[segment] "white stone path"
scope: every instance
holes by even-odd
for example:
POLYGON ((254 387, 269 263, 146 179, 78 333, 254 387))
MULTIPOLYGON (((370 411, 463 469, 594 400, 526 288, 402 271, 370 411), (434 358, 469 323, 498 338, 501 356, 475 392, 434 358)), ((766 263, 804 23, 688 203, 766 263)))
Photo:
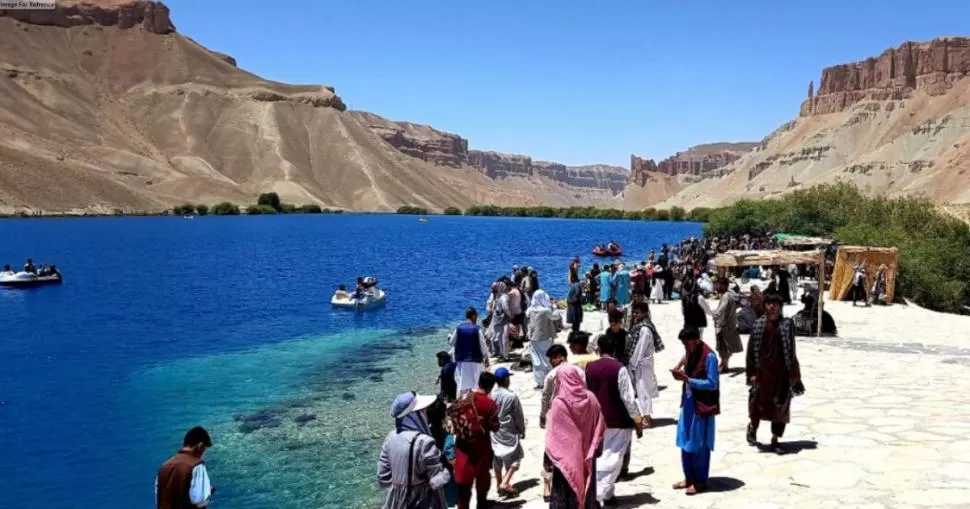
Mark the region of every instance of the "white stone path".
MULTIPOLYGON (((729 509, 838 508, 970 507, 970 317, 941 314, 913 306, 854 308, 848 303, 826 303, 839 328, 840 338, 798 338, 797 351, 807 392, 793 402, 792 420, 783 439, 795 452, 780 456, 747 446, 745 439, 747 392, 743 374, 721 376, 721 406, 711 470, 713 491, 690 498, 670 486, 681 478, 680 453, 675 444, 680 387, 668 374, 684 351, 676 336, 682 323, 679 302, 652 306, 655 322, 668 348, 658 356, 657 375, 663 390, 654 410, 656 425, 634 444, 630 471, 638 477, 617 485, 618 508, 669 507, 729 509)), ((538 426, 539 393, 532 388, 532 373, 516 372, 511 387, 521 396, 527 419, 526 457, 515 480, 524 488, 519 498, 492 504, 494 508, 543 508, 540 478, 544 433, 538 426)), ((583 329, 596 333, 605 320, 601 313, 587 313, 583 329)), ((768 423, 762 423, 758 438, 765 443, 770 436, 768 423)), ((732 359, 731 367, 744 367, 744 353, 732 359)), ((713 346, 714 331, 708 328, 703 338, 713 346)), ((792 305, 784 310, 789 317, 800 307, 792 305)))

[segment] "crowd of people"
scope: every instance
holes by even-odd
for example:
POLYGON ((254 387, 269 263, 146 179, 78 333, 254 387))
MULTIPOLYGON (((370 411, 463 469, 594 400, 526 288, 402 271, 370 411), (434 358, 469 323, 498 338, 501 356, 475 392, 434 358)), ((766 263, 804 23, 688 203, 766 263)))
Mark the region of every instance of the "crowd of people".
MULTIPOLYGON (((604 269, 594 265, 582 283, 578 258, 570 264, 565 316, 539 284, 538 274, 530 268, 514 268, 511 275, 498 278, 492 287, 482 325, 476 308, 466 310, 464 321, 447 338, 451 351, 438 352, 440 394, 433 397, 404 392, 391 405, 395 426, 383 444, 379 469, 379 484, 387 490, 384 509, 470 507, 473 495, 479 507, 488 507, 488 493, 494 479, 501 497, 515 497, 514 478, 520 470, 526 430, 522 404, 508 382, 514 374, 505 367, 492 368, 492 363, 509 361, 516 341, 522 341, 531 359, 533 389, 542 392, 538 423, 545 432, 545 448, 541 473, 544 499, 551 508, 594 508, 614 504, 616 483, 628 476, 632 439, 652 426, 655 400, 659 394, 654 356, 666 347, 651 317, 650 303, 680 298, 685 323, 677 335, 684 352, 679 363, 670 370, 671 376, 682 383, 682 407, 678 422, 676 445, 681 449, 683 479, 672 487, 693 496, 709 489, 710 453, 715 444, 716 417, 720 412, 720 374, 727 370, 730 357, 745 350, 738 325, 740 297, 727 278, 704 279, 709 247, 718 243, 691 239, 673 247, 662 246, 659 254, 628 271, 619 263, 604 269), (582 328, 584 306, 591 291, 610 324, 595 338, 582 328), (716 330, 716 346, 713 350, 701 340, 710 315, 716 330), (565 346, 554 342, 565 322, 571 326, 565 346), (716 293, 720 300, 713 310, 706 302, 708 293, 716 293), (668 270, 677 284, 668 284, 668 270)), ((795 347, 795 323, 782 314, 783 304, 792 300, 778 284, 748 300, 753 311, 744 369, 749 390, 747 442, 756 446, 760 421, 771 422, 770 451, 785 452, 780 439, 790 418, 790 398, 804 392, 795 347)), ((743 239, 757 246, 759 240, 743 239)))

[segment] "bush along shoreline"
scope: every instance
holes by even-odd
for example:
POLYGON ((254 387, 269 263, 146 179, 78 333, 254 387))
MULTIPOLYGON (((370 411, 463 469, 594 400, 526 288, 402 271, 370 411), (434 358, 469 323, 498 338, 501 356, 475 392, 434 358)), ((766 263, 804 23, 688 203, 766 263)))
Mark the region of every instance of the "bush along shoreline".
POLYGON ((673 207, 669 209, 660 209, 650 208, 640 211, 628 211, 616 209, 606 209, 591 207, 548 207, 544 206, 530 207, 502 207, 491 205, 476 205, 463 210, 455 207, 449 207, 439 214, 426 208, 414 206, 403 206, 398 208, 396 213, 402 215, 435 215, 501 217, 567 218, 572 219, 606 219, 629 220, 664 221, 688 221, 705 222, 710 212, 709 208, 698 208, 688 211, 680 207, 673 207))
POLYGON ((867 197, 855 186, 843 182, 795 191, 775 199, 759 200, 741 200, 727 207, 711 210, 704 231, 705 236, 736 236, 746 233, 761 234, 772 231, 831 238, 844 245, 853 245, 898 248, 897 293, 928 309, 954 313, 966 313, 970 300, 970 226, 960 220, 941 213, 935 204, 923 198, 907 197, 899 198, 867 197))
POLYGON ((247 215, 305 214, 341 214, 344 210, 323 208, 315 204, 309 204, 298 206, 282 202, 276 192, 260 194, 256 203, 249 205, 242 209, 237 205, 230 202, 224 202, 217 204, 210 208, 203 204, 196 205, 186 204, 172 208, 172 215, 194 215, 203 216, 208 214, 215 215, 239 215, 243 213, 247 215))

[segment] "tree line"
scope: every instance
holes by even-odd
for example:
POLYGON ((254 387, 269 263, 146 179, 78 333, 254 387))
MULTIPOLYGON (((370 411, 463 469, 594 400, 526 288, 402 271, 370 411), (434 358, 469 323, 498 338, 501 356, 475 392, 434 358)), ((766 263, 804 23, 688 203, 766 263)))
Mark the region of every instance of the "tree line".
POLYGON ((308 204, 299 206, 281 202, 280 198, 276 192, 260 194, 255 204, 249 205, 242 209, 236 204, 229 202, 222 202, 210 208, 203 204, 186 204, 174 207, 171 212, 175 215, 240 215, 243 211, 248 215, 299 214, 341 214, 344 210, 323 208, 315 204, 308 204))
MULTIPOLYGON (((709 208, 696 208, 690 211, 675 206, 668 209, 661 209, 649 208, 639 211, 630 211, 615 209, 605 209, 593 207, 550 207, 546 206, 526 207, 503 207, 492 205, 475 205, 464 210, 454 207, 449 207, 441 211, 443 215, 459 216, 519 217, 590 219, 646 220, 653 221, 690 221, 705 222, 710 212, 709 208)), ((427 208, 412 206, 403 206, 397 209, 397 214, 414 215, 429 215, 435 213, 427 208)))

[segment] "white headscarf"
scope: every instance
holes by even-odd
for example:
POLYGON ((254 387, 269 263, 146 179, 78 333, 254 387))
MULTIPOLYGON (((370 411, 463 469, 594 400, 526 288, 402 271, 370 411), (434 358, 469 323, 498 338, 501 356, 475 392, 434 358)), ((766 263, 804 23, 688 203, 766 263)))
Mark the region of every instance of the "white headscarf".
POLYGON ((534 292, 530 303, 530 307, 543 308, 547 308, 552 309, 553 307, 550 298, 546 292, 540 288, 534 292))

